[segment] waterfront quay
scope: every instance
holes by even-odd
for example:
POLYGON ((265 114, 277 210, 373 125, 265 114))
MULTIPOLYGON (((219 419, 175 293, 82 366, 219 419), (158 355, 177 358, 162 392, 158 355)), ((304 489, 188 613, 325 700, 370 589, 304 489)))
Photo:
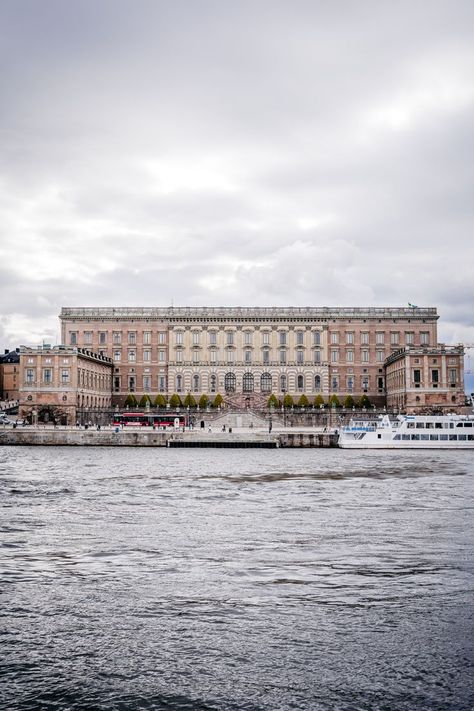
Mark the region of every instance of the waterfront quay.
POLYGON ((0 429, 0 445, 47 446, 106 446, 187 448, 192 447, 245 448, 304 448, 337 447, 338 431, 325 428, 280 428, 270 431, 263 428, 235 428, 215 430, 178 429, 159 430, 147 427, 131 429, 109 426, 98 429, 86 428, 51 426, 4 427, 0 429))

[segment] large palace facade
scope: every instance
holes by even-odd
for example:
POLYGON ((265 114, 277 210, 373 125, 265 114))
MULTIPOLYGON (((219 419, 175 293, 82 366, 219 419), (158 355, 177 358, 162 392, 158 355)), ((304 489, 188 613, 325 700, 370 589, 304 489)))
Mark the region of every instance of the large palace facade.
POLYGON ((112 387, 114 404, 122 404, 128 393, 171 396, 174 392, 184 396, 190 392, 197 400, 203 393, 211 397, 218 393, 241 405, 261 402, 273 393, 281 400, 287 393, 297 399, 304 393, 311 402, 320 393, 325 399, 335 393, 341 401, 348 395, 358 398, 365 393, 374 404, 386 404, 385 360, 400 349, 437 347, 437 314, 436 308, 189 308, 185 307, 89 308, 62 308, 60 316, 63 345, 89 349, 113 361, 112 387))

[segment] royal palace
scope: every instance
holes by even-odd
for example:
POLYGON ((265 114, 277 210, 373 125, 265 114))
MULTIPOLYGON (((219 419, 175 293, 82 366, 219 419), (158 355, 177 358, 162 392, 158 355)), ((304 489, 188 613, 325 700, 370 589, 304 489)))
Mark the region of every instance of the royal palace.
POLYGON ((197 399, 204 393, 211 398, 218 393, 235 406, 259 406, 272 394, 281 400, 289 393, 296 401, 303 393, 311 403, 317 395, 327 398, 335 394, 341 402, 350 395, 355 399, 367 394, 372 404, 383 405, 387 403, 387 364, 392 364, 388 374, 395 387, 391 404, 406 406, 413 390, 413 402, 422 405, 443 401, 445 405, 463 404, 463 347, 448 348, 437 343, 437 310, 433 308, 295 308, 232 307, 214 308, 194 307, 144 308, 65 308, 60 313, 62 343, 67 347, 86 349, 112 362, 112 402, 121 406, 129 393, 149 394, 152 399, 159 393, 168 398, 175 393, 182 397, 190 393, 197 399), (393 375, 393 369, 406 371, 406 357, 414 348, 419 354, 410 364, 410 373, 404 373, 403 393, 400 389, 401 377, 393 375))

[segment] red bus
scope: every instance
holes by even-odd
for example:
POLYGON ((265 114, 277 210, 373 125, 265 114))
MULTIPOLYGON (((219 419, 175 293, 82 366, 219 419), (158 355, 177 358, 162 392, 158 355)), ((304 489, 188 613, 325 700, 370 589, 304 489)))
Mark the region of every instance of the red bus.
POLYGON ((176 413, 162 414, 131 412, 114 413, 113 426, 142 427, 142 426, 167 428, 171 427, 176 428, 184 427, 186 423, 185 417, 176 413))

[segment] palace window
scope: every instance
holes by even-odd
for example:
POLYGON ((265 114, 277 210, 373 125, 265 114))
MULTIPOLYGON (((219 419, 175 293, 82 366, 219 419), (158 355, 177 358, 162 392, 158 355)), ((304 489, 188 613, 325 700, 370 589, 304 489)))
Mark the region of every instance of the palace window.
POLYGON ((114 356, 113 354, 114 361, 121 361, 121 351, 119 350, 114 350, 114 356))
POLYGON ((246 350, 244 353, 244 360, 246 364, 250 364, 252 359, 252 353, 250 350, 246 350))
POLYGON ((281 375, 280 378, 280 388, 281 392, 286 392, 287 388, 287 380, 286 375, 281 375))
POLYGON ((70 373, 69 369, 63 369, 61 372, 61 381, 63 384, 69 382, 69 377, 70 373))
POLYGON ((369 361, 369 351, 365 349, 364 348, 361 352, 361 361, 364 363, 368 363, 369 361))
POLYGON ((70 344, 73 345, 77 345, 77 332, 70 332, 70 344))
POLYGON ((233 363, 234 361, 234 352, 232 349, 228 349, 226 352, 227 358, 227 363, 233 363))
POLYGON ((339 332, 331 332, 330 339, 331 344, 339 344, 339 332))
POLYGON ((192 333, 192 337, 193 345, 199 345, 200 339, 200 332, 198 331, 193 331, 192 333))
POLYGON ((337 350, 332 350, 331 353, 331 362, 334 363, 339 361, 339 351, 337 350))
POLYGON ((413 345, 414 343, 414 333, 412 332, 406 332, 405 335, 405 344, 408 345, 413 345))
POLYGON ((299 345, 303 345, 304 343, 304 332, 302 331, 297 331, 296 334, 296 344, 299 345))
POLYGON ((217 352, 216 350, 212 350, 209 354, 210 358, 210 362, 214 364, 217 362, 217 352))
POLYGON ((391 345, 394 346, 398 346, 399 344, 399 332, 391 332, 390 336, 391 340, 391 345))
POLYGON ((210 331, 209 334, 209 341, 210 345, 216 345, 217 343, 217 333, 214 331, 210 331))
POLYGON ((216 392, 216 375, 212 374, 210 378, 210 390, 212 393, 216 392))
POLYGON ((316 375, 314 379, 314 388, 316 391, 320 391, 321 389, 321 377, 318 375, 316 375))
POLYGON ((178 363, 182 363, 183 359, 183 355, 182 351, 178 350, 177 352, 176 350, 176 362, 178 363))
POLYGON ((384 351, 380 350, 377 350, 376 353, 376 361, 380 363, 384 361, 385 359, 385 355, 384 351))
POLYGON ((234 393, 236 389, 236 377, 234 373, 230 372, 225 375, 224 384, 225 389, 226 393, 234 393))
POLYGON ((281 346, 282 346, 286 345, 287 341, 287 336, 286 332, 282 331, 280 332, 279 333, 279 342, 281 346))
POLYGON ((376 344, 379 345, 384 345, 385 341, 385 333, 383 332, 376 332, 376 344))
POLYGON ((353 343, 354 345, 354 332, 346 332, 346 344, 352 345, 353 343))
POLYGON ((232 346, 234 343, 234 332, 232 331, 228 331, 227 334, 227 344, 228 346, 232 346))
POLYGON ((107 333, 105 332, 99 332, 99 344, 102 345, 106 344, 107 337, 107 333))
POLYGON ((297 364, 302 365, 304 362, 304 351, 300 350, 299 349, 296 353, 296 360, 297 364))
POLYGON ((29 368, 27 369, 26 370, 26 383, 29 384, 33 383, 35 379, 35 373, 34 369, 30 368, 29 368))
POLYGON ((279 353, 279 359, 280 365, 285 365, 286 363, 286 350, 281 349, 279 353))
POLYGON ((48 384, 52 382, 52 370, 49 368, 43 370, 43 382, 48 384))
POLYGON ((455 369, 449 369, 449 381, 451 385, 455 385, 457 381, 457 370, 455 369))
POLYGON ((265 330, 262 334, 262 341, 263 345, 269 345, 270 343, 270 332, 266 331, 265 330))
POLYGON ((151 388, 151 378, 149 375, 145 375, 144 377, 143 375, 143 388, 144 392, 149 392, 151 388))
POLYGON ((313 337, 313 341, 314 345, 320 345, 321 341, 321 335, 320 331, 315 331, 313 337))
POLYGON ((135 362, 136 360, 136 351, 134 350, 129 350, 128 353, 128 361, 131 362, 135 362))
POLYGON ((181 392, 182 390, 183 380, 183 376, 180 374, 179 373, 176 377, 176 386, 177 392, 181 392))
POLYGON ((263 364, 269 364, 270 360, 270 356, 268 348, 263 351, 263 364))
POLYGON ((161 346, 162 345, 166 343, 166 332, 158 332, 158 342, 161 346))
POLYGON ((193 377, 193 388, 194 392, 199 392, 200 388, 200 381, 199 374, 194 374, 193 377))
POLYGON ((198 364, 200 360, 200 354, 199 350, 195 350, 197 351, 193 351, 192 355, 192 359, 194 364, 198 364))
POLYGON ((84 344, 88 345, 92 344, 92 332, 90 331, 85 331, 84 334, 84 344))
POLYGON ((354 362, 354 351, 352 350, 347 350, 346 353, 346 362, 350 362, 350 363, 354 362))
POLYGON ((303 375, 298 375, 297 378, 297 387, 298 391, 303 391, 304 387, 304 379, 303 375))
POLYGON ((182 345, 183 343, 183 332, 181 331, 179 331, 175 333, 176 343, 176 345, 182 345))
POLYGON ((244 334, 244 341, 245 345, 252 345, 252 335, 253 335, 251 331, 245 331, 244 334))
POLYGON ((339 388, 339 385, 338 376, 333 376, 332 379, 332 390, 333 392, 337 392, 339 388))
POLYGON ((164 350, 160 350, 158 353, 158 359, 160 363, 166 362, 165 361, 165 352, 164 350))
POLYGON ((252 373, 244 373, 243 380, 243 392, 245 393, 249 393, 254 391, 254 377, 252 373))
POLYGON ((361 335, 361 344, 366 345, 370 344, 369 343, 369 333, 367 332, 362 332, 361 335))
POLYGON ((264 393, 270 393, 272 390, 272 378, 270 373, 263 373, 261 376, 260 382, 261 392, 264 393))
POLYGON ((151 343, 151 332, 149 331, 144 331, 143 334, 143 344, 146 345, 150 345, 151 343))
POLYGON ((423 345, 429 345, 429 332, 420 332, 420 344, 423 345))
POLYGON ((144 350, 143 353, 143 361, 146 362, 150 362, 151 360, 151 351, 149 350, 144 350))
POLYGON ((350 394, 351 393, 354 391, 354 376, 349 376, 347 379, 347 390, 350 394))
POLYGON ((137 341, 136 340, 136 332, 133 331, 128 333, 128 343, 132 345, 135 345, 137 341))
POLYGON ((321 352, 319 349, 314 351, 314 363, 316 364, 320 364, 321 362, 321 352))
POLYGON ((121 344, 121 332, 113 332, 113 344, 116 345, 121 344))

